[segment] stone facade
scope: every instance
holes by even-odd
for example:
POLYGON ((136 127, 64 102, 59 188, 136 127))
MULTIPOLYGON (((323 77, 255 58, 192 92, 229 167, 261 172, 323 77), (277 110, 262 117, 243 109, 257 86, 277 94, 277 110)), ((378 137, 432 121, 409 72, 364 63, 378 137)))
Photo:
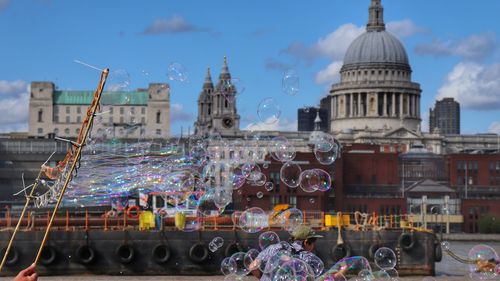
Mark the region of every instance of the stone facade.
MULTIPOLYGON (((93 133, 103 137, 112 138, 138 138, 142 136, 157 138, 168 138, 170 134, 170 89, 168 84, 152 83, 148 88, 130 92, 103 92, 101 103, 101 111, 95 116, 93 133)), ((92 100, 93 91, 60 91, 55 89, 55 85, 51 82, 32 82, 29 109, 29 137, 46 137, 50 135, 54 135, 66 138, 74 138, 78 136, 81 125, 92 100)))

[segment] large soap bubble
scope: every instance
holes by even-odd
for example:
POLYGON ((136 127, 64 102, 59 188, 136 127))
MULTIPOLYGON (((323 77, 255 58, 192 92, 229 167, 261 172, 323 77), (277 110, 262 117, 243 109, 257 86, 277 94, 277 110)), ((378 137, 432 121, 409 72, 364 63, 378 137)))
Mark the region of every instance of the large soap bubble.
POLYGON ((285 94, 293 96, 297 94, 298 93, 300 89, 299 76, 295 70, 294 69, 290 69, 286 71, 285 72, 282 79, 282 89, 285 94))
POLYGON ((240 216, 238 222, 240 228, 244 231, 250 233, 256 233, 269 226, 269 218, 267 214, 260 208, 256 207, 252 207, 243 212, 240 216))
POLYGON ((303 212, 296 208, 289 208, 282 212, 277 215, 277 220, 287 231, 291 233, 297 227, 302 224, 303 224, 303 212))
POLYGON ((235 274, 237 270, 237 265, 234 259, 231 258, 233 257, 225 257, 221 263, 221 271, 223 275, 228 275, 235 274))
POLYGON ((272 124, 276 123, 279 119, 281 115, 281 108, 279 104, 274 98, 269 97, 264 99, 259 103, 257 111, 257 114, 261 122, 262 122, 266 124, 272 124))
POLYGON ((167 76, 170 81, 188 82, 189 75, 186 67, 180 63, 178 62, 173 62, 168 65, 167 70, 167 76))
POLYGON ((252 267, 254 262, 257 258, 259 254, 259 251, 255 249, 250 249, 250 250, 246 252, 244 259, 244 266, 250 271, 252 267))
POLYGON ((280 175, 281 181, 291 188, 295 188, 299 186, 300 182, 300 177, 302 172, 301 168, 298 164, 291 162, 287 162, 281 167, 280 171, 280 175))
POLYGON ((394 269, 396 265, 397 261, 396 255, 392 249, 385 247, 380 247, 382 248, 377 249, 374 255, 374 261, 377 266, 381 269, 383 270, 387 270, 394 269))
POLYGON ((268 232, 264 232, 259 235, 259 246, 262 251, 270 245, 280 243, 280 239, 278 235, 273 231, 266 231, 268 232))
POLYGON ((468 259, 475 262, 469 265, 470 277, 474 280, 490 280, 495 279, 497 275, 495 269, 498 261, 499 263, 499 258, 497 252, 491 247, 486 245, 480 244, 472 247, 468 254, 468 259))
POLYGON ((235 270, 234 274, 238 276, 246 276, 249 272, 248 268, 246 267, 244 262, 245 258, 245 252, 237 252, 231 256, 231 259, 235 262, 236 266, 236 270, 235 270))

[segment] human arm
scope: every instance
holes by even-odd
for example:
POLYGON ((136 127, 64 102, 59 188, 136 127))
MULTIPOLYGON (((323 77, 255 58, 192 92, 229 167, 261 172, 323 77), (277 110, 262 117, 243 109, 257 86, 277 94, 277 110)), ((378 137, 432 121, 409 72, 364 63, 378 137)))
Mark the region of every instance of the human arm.
POLYGON ((17 276, 12 280, 15 281, 37 281, 38 279, 38 274, 36 271, 36 266, 35 264, 31 264, 29 267, 19 272, 17 276))

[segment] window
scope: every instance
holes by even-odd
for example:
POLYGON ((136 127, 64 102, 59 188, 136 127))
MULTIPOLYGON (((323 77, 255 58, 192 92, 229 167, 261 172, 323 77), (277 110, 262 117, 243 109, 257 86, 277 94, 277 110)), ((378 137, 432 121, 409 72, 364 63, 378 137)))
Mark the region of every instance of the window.
POLYGON ((120 107, 120 114, 124 114, 124 108, 122 107, 120 107))
POLYGON ((70 117, 68 116, 66 116, 66 123, 70 123, 70 117))
POLYGON ((109 117, 109 124, 112 124, 113 122, 113 117, 109 117))
POLYGON ((65 109, 66 109, 66 114, 69 114, 70 112, 70 107, 67 106, 65 109))
POLYGON ((146 113, 146 109, 147 108, 143 107, 141 109, 141 114, 145 114, 146 113))
POLYGON ((159 110, 156 114, 156 123, 159 124, 161 123, 161 113, 159 110))
POLYGON ((59 129, 57 128, 54 129, 54 134, 57 134, 55 135, 59 134, 59 129))
POLYGON ((59 122, 59 117, 60 116, 56 115, 54 117, 54 122, 57 123, 59 122))
POLYGON ((65 129, 65 133, 67 136, 70 132, 70 129, 68 128, 65 129))
POLYGON ((135 114, 135 107, 131 107, 130 109, 130 113, 133 114, 135 114))
POLYGON ((225 99, 225 108, 229 107, 228 106, 228 101, 229 100, 225 99))
POLYGON ((43 134, 43 128, 38 128, 37 131, 38 134, 43 134))
POLYGON ((81 116, 77 116, 77 123, 81 123, 81 116))
POLYGON ((41 108, 38 112, 38 122, 43 122, 43 111, 41 108))
POLYGON ((77 114, 81 114, 81 108, 79 105, 77 108, 77 114))
POLYGON ((124 122, 124 118, 122 115, 120 118, 120 123, 123 124, 124 122))
POLYGON ((145 124, 145 117, 142 117, 141 119, 141 123, 144 124, 145 124))
POLYGON ((113 107, 111 106, 109 110, 109 113, 112 114, 113 112, 113 107))
POLYGON ((156 129, 156 135, 159 136, 161 135, 161 129, 156 129))
POLYGON ((57 106, 56 105, 53 109, 54 114, 58 114, 59 112, 59 107, 57 106))

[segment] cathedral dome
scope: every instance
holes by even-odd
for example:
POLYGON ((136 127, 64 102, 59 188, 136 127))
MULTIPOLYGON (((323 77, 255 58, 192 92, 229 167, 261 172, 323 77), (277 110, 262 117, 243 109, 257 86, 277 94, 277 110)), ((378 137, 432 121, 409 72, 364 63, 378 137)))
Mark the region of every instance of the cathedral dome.
POLYGON ((410 68, 407 54, 403 45, 395 36, 384 30, 380 31, 368 31, 361 35, 352 42, 348 49, 344 58, 344 68, 351 66, 368 66, 371 64, 378 64, 399 65, 405 68, 410 68))

